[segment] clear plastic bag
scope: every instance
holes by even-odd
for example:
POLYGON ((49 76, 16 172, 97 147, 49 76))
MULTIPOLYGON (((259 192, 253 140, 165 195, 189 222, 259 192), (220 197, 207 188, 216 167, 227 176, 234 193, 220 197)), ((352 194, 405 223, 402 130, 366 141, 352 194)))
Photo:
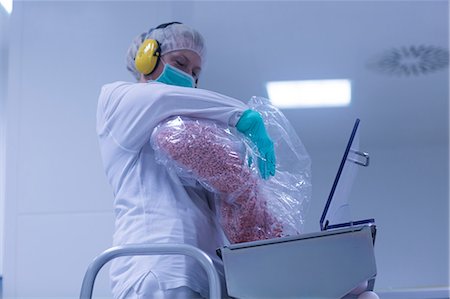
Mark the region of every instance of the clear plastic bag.
POLYGON ((311 182, 310 159, 300 140, 287 120, 279 110, 272 106, 266 99, 253 97, 249 104, 252 109, 261 112, 270 136, 274 142, 277 164, 276 176, 264 181, 258 173, 258 167, 251 161, 257 161, 258 154, 252 143, 236 130, 208 120, 193 119, 182 117, 175 117, 159 125, 152 133, 151 141, 158 162, 175 171, 183 182, 198 182, 217 196, 217 214, 223 229, 230 243, 238 243, 297 234, 301 232, 307 205, 311 197, 311 182))
MULTIPOLYGON (((269 198, 275 199, 268 201, 269 209, 277 219, 283 219, 283 235, 295 235, 301 233, 309 204, 312 194, 311 160, 307 151, 297 133, 288 120, 280 110, 272 105, 268 99, 261 97, 252 97, 248 104, 251 109, 258 111, 262 115, 270 137, 274 143, 276 158, 276 175, 270 179, 263 182, 261 186, 264 190, 264 194, 269 198)), ((252 154, 257 157, 257 151, 253 150, 252 154)), ((252 171, 258 171, 255 164, 252 171)), ((245 142, 250 145, 250 140, 245 142)))

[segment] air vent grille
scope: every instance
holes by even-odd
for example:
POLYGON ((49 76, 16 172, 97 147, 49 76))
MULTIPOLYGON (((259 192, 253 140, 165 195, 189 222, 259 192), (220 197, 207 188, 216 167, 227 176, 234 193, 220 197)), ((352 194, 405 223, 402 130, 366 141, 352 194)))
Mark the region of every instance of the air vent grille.
POLYGON ((427 74, 448 68, 449 62, 449 53, 448 49, 432 46, 423 45, 413 46, 405 46, 398 48, 394 48, 386 51, 377 57, 369 64, 369 68, 382 73, 399 76, 414 76, 427 74))

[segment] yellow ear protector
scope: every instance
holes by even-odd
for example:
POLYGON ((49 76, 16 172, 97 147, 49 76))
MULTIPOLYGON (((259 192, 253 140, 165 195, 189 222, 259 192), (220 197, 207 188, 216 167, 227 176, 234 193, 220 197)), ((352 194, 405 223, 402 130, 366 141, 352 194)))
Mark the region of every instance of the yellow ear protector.
MULTIPOLYGON (((160 59, 161 54, 160 45, 158 41, 154 39, 145 39, 139 49, 136 55, 135 60, 135 66, 138 72, 142 74, 147 75, 151 74, 155 69, 160 59)), ((146 36, 149 36, 153 30, 165 28, 170 25, 175 24, 182 24, 179 22, 171 22, 169 23, 165 23, 158 26, 156 28, 150 29, 146 36)))

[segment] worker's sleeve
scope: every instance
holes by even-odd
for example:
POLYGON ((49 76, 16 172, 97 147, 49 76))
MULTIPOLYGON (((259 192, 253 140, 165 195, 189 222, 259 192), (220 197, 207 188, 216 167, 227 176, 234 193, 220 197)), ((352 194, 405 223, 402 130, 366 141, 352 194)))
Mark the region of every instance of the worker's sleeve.
POLYGON ((159 83, 144 83, 136 84, 124 83, 113 88, 103 87, 99 102, 99 109, 103 110, 103 119, 105 128, 118 144, 125 149, 132 151, 136 151, 149 141, 153 129, 162 121, 171 116, 186 116, 214 120, 234 127, 241 113, 248 108, 243 102, 224 95, 206 90, 173 86, 159 83))
POLYGON ((283 232, 283 226, 281 222, 268 208, 268 203, 276 198, 268 198, 263 190, 265 182, 247 166, 245 155, 240 150, 241 143, 239 138, 235 138, 222 127, 212 122, 185 119, 181 118, 174 122, 163 122, 152 135, 152 145, 157 154, 157 158, 164 166, 174 169, 180 177, 196 180, 209 190, 213 192, 221 199, 218 205, 219 218, 225 233, 231 243, 239 243, 281 237, 283 232))

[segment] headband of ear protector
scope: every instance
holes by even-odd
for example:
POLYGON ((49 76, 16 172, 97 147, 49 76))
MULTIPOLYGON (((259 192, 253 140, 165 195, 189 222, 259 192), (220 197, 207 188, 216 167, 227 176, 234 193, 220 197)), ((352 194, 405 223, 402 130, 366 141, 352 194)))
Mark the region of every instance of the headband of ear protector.
MULTIPOLYGON (((159 61, 161 53, 160 44, 157 40, 153 39, 145 39, 138 50, 135 59, 135 67, 141 74, 148 75, 152 73, 156 67, 159 61)), ((182 24, 179 22, 172 22, 166 23, 160 25, 155 28, 150 29, 147 35, 148 37, 153 30, 165 28, 173 24, 182 24)))

